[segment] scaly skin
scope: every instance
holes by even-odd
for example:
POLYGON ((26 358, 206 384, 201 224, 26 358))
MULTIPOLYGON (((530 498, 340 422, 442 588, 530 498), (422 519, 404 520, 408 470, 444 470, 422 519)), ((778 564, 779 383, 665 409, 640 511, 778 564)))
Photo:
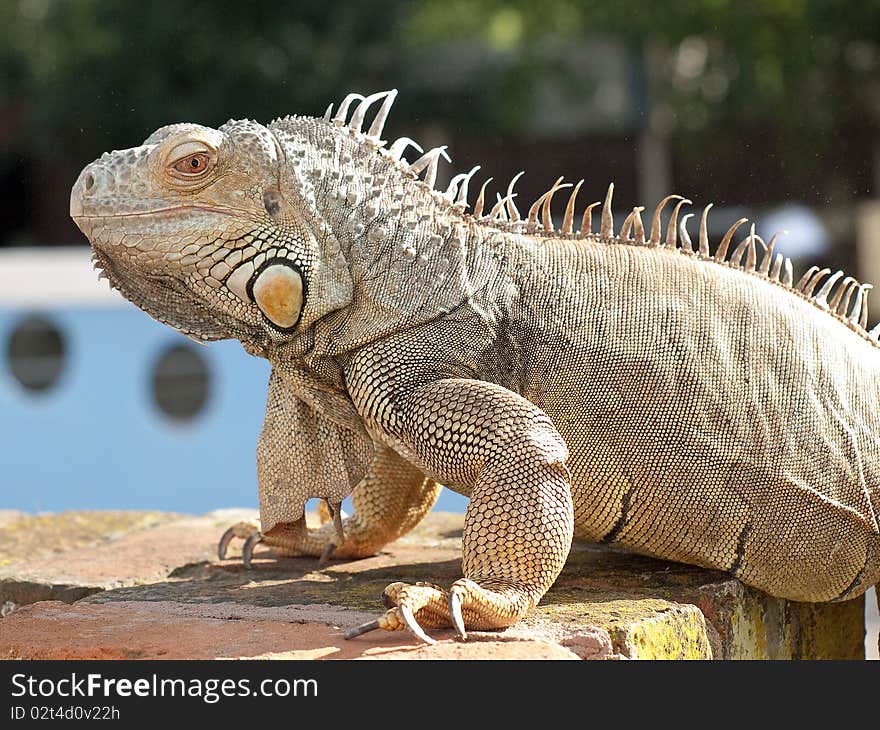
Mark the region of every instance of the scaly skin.
MULTIPOLYGON (((697 251, 677 219, 684 200, 675 205, 662 237, 660 203, 647 232, 636 208, 615 236, 608 190, 598 235, 591 232, 591 204, 578 233, 572 232, 578 183, 557 232, 548 208, 558 183, 521 219, 510 195, 484 216, 482 191, 471 216, 464 213, 470 176, 458 176, 444 196, 432 189, 441 149, 410 164, 400 160, 405 138, 382 151, 379 139, 394 93, 347 97, 335 119, 287 118, 267 126, 232 121, 217 131, 191 124, 163 128, 135 149, 108 154, 84 169, 71 194, 71 214, 93 245, 97 264, 122 293, 153 316, 196 339, 238 338, 248 352, 269 359, 274 369, 257 456, 262 532, 253 535, 286 554, 367 556, 414 527, 435 502, 440 483, 470 497, 463 535, 463 576, 447 590, 431 584, 392 584, 384 591, 388 612, 358 630, 408 628, 427 641, 421 626, 491 629, 511 625, 535 606, 562 570, 573 538, 617 544, 658 557, 725 570, 772 595, 802 601, 841 600, 859 595, 880 578, 880 359, 876 331, 866 332, 868 286, 812 270, 795 286, 789 263, 753 233, 731 246, 732 229, 710 257, 704 212, 697 251), (356 512, 342 523, 307 529, 303 509, 309 497, 325 499, 332 512, 353 492, 356 512), (365 134, 364 114, 381 101, 380 112, 365 134)), ((257 526, 239 525, 235 534, 248 537, 257 526)))

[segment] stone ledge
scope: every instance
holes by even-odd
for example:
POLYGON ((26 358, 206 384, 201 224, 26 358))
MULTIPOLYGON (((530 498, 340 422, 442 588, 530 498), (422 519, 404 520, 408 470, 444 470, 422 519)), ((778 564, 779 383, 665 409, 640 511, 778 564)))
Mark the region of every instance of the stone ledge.
POLYGON ((450 631, 431 630, 439 644, 423 647, 405 632, 373 632, 351 641, 342 640, 342 631, 381 612, 380 594, 388 582, 427 580, 449 585, 459 575, 462 514, 432 513, 419 528, 374 557, 352 562, 334 562, 319 570, 314 558, 275 558, 267 551, 256 553, 253 570, 245 571, 236 552, 220 563, 213 554, 218 536, 232 522, 254 516, 251 511, 225 510, 198 517, 152 513, 77 512, 35 516, 1 513, 0 528, 0 603, 9 614, 0 621, 0 658, 410 658, 532 658, 536 659, 609 658, 671 659, 688 658, 862 658, 864 654, 864 600, 835 604, 801 604, 771 598, 721 573, 655 560, 597 546, 575 545, 563 574, 533 614, 504 632, 472 632, 468 642, 455 641, 450 631))

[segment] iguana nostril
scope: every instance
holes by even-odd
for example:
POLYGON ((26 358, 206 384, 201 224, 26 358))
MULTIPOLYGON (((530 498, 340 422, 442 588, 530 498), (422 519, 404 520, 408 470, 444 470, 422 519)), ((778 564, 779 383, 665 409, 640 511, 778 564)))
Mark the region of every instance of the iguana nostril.
POLYGON ((83 184, 84 192, 90 192, 95 184, 95 176, 91 173, 87 173, 84 179, 83 184))

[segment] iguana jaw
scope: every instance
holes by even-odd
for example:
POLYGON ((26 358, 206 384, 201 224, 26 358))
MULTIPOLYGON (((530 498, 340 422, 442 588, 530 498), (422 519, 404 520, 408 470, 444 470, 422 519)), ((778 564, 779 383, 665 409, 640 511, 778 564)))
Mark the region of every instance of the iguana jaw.
POLYGON ((225 323, 215 312, 201 304, 198 298, 186 291, 182 284, 172 277, 144 276, 125 263, 111 258, 98 248, 93 246, 93 264, 100 277, 107 279, 111 287, 119 291, 124 297, 158 321, 168 325, 194 340, 211 341, 238 336, 232 333, 246 331, 244 326, 230 318, 225 323))

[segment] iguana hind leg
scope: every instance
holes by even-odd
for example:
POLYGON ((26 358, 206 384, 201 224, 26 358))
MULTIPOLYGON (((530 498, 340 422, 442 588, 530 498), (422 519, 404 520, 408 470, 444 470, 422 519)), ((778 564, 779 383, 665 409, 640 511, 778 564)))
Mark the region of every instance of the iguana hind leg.
POLYGON ((324 515, 321 527, 312 529, 306 528, 300 523, 280 523, 263 535, 258 524, 240 523, 232 526, 221 539, 219 552, 222 560, 225 556, 226 547, 234 536, 246 540, 243 555, 247 566, 250 562, 250 553, 256 544, 262 543, 270 547, 279 554, 289 556, 315 556, 353 559, 373 555, 385 545, 412 530, 432 508, 442 487, 386 447, 380 447, 365 476, 351 495, 355 513, 342 519, 342 529, 345 539, 340 543, 331 515, 324 515))

